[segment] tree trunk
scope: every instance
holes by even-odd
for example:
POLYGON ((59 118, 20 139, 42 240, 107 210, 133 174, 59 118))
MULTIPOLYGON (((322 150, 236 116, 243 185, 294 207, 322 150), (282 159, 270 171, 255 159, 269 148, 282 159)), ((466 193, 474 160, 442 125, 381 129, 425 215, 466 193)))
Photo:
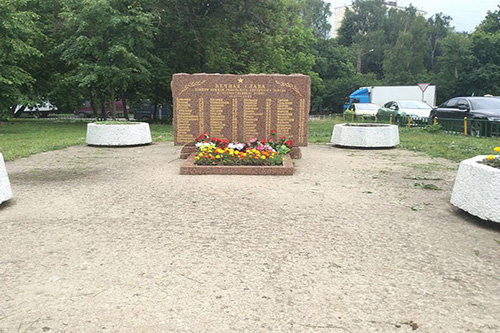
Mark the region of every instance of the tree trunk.
POLYGON ((101 96, 101 101, 100 99, 101 107, 101 119, 106 120, 107 118, 107 116, 105 106, 105 101, 104 96, 101 96))
POLYGON ((125 92, 123 88, 124 87, 120 87, 120 93, 123 107, 123 111, 125 119, 128 120, 129 120, 129 117, 127 107, 127 101, 125 96, 125 92))
POLYGON ((99 115, 98 116, 97 105, 95 103, 91 87, 89 87, 89 92, 90 102, 94 117, 97 119, 98 119, 99 115))
POLYGON ((114 121, 116 118, 116 112, 115 101, 114 87, 112 84, 110 87, 110 106, 111 116, 114 121))

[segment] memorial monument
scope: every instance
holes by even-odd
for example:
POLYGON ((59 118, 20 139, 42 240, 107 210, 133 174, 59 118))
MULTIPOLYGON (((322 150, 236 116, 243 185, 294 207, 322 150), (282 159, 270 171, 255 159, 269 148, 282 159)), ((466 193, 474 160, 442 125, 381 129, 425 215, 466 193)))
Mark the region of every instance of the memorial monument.
MULTIPOLYGON (((271 131, 276 130, 276 137, 287 137, 291 138, 295 147, 307 146, 307 124, 310 107, 310 77, 300 74, 285 75, 275 74, 257 74, 243 75, 221 74, 174 74, 172 82, 172 88, 174 111, 173 125, 175 145, 186 145, 181 153, 181 157, 186 157, 193 150, 189 147, 200 134, 207 132, 210 136, 233 141, 246 142, 252 138, 269 139, 271 135, 271 131)), ((300 151, 297 147, 292 154, 296 158, 300 158, 300 151)))

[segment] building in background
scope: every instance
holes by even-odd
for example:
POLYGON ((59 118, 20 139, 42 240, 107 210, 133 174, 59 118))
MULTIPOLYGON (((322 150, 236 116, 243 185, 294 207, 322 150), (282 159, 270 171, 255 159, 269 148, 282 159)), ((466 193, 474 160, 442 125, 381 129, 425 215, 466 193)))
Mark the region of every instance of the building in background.
MULTIPOLYGON (((343 7, 338 7, 334 8, 333 13, 333 18, 332 37, 335 38, 338 36, 338 30, 339 30, 345 15, 345 13, 348 8, 352 11, 352 6, 341 6, 343 7)), ((385 4, 388 9, 394 8, 402 10, 405 10, 405 7, 401 7, 397 5, 397 1, 386 1, 385 4)), ((417 15, 424 16, 428 13, 427 12, 419 10, 416 11, 417 15)))

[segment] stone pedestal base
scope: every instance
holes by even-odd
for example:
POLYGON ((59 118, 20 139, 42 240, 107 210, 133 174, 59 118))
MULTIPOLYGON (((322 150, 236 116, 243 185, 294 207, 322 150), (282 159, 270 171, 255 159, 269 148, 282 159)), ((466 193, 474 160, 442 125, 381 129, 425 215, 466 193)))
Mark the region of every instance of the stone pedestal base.
POLYGON ((86 142, 88 145, 103 146, 129 146, 149 144, 152 143, 152 139, 149 124, 147 123, 135 123, 113 124, 106 124, 88 123, 87 128, 86 142))
POLYGON ((3 157, 3 156, 0 152, 0 204, 5 201, 10 200, 13 196, 13 195, 9 180, 5 164, 3 157))
POLYGON ((478 156, 465 160, 461 162, 458 170, 453 189, 451 199, 451 204, 465 211, 482 219, 500 223, 500 211, 499 207, 500 199, 500 169, 491 167, 478 162, 487 157, 486 155, 478 156))
POLYGON ((398 126, 385 124, 369 124, 364 123, 360 124, 339 124, 334 126, 331 140, 332 144, 341 146, 367 148, 377 148, 394 147, 399 144, 399 135, 398 126))

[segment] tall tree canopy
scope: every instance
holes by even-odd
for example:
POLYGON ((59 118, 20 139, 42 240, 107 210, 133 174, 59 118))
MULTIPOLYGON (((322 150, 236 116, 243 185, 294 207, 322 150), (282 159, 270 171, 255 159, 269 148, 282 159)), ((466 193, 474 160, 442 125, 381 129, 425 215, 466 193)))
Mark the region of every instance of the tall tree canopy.
POLYGON ((83 100, 91 100, 94 106, 120 99, 126 103, 149 99, 156 105, 171 102, 170 83, 173 73, 181 72, 236 73, 303 73, 312 77, 312 112, 340 112, 345 98, 359 86, 378 85, 412 85, 424 81, 438 85, 438 100, 465 94, 500 94, 500 8, 490 12, 472 34, 454 32, 451 18, 440 12, 426 19, 412 6, 403 9, 387 6, 384 0, 354 0, 346 13, 336 39, 330 37, 330 5, 320 0, 0 0, 0 113, 4 114, 9 106, 51 99, 64 111, 73 111, 83 100))
POLYGON ((39 50, 33 46, 34 42, 33 38, 38 31, 34 22, 37 18, 36 14, 24 9, 25 1, 17 0, 5 0, 1 2, 0 11, 0 120, 6 117, 8 109, 21 101, 24 102, 28 100, 27 93, 31 87, 35 82, 35 78, 28 72, 27 67, 30 61, 34 61, 40 54, 39 50))

